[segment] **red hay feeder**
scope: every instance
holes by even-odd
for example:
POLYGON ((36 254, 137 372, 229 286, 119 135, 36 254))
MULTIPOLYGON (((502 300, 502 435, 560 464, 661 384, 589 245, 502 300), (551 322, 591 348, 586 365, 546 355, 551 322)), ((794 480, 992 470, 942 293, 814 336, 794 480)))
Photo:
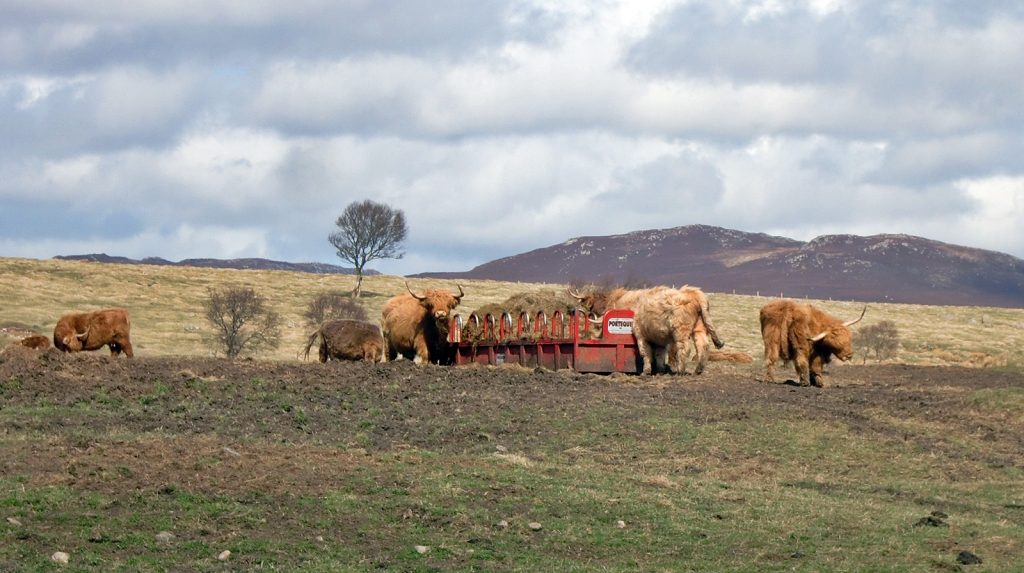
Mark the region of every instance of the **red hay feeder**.
POLYGON ((642 362, 632 330, 634 312, 627 309, 611 309, 603 316, 600 338, 582 338, 581 334, 587 331, 587 318, 585 313, 578 309, 570 312, 567 316, 556 310, 549 318, 542 310, 533 315, 524 311, 515 319, 506 311, 496 318, 490 312, 482 318, 473 312, 468 319, 480 334, 472 340, 462 340, 463 320, 458 314, 451 320, 448 339, 454 353, 452 361, 455 365, 476 364, 489 365, 514 364, 529 368, 566 369, 589 373, 640 373, 642 362))

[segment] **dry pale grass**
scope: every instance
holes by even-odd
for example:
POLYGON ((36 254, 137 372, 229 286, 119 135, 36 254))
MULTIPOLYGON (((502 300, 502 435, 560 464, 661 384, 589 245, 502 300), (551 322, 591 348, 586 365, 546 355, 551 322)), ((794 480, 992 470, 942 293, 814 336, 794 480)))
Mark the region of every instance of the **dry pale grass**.
MULTIPOLYGON (((34 332, 49 335, 62 312, 122 306, 132 312, 132 340, 139 355, 208 355, 212 352, 204 337, 212 332, 201 307, 209 289, 248 285, 263 294, 283 319, 281 346, 263 357, 279 360, 295 360, 311 329, 301 317, 310 301, 320 292, 352 290, 355 278, 342 275, 320 275, 293 272, 102 264, 89 262, 0 258, 0 329, 0 345, 34 332)), ((868 311, 860 327, 891 319, 899 329, 902 345, 893 362, 923 365, 959 365, 975 367, 1024 367, 1019 349, 1024 348, 1024 309, 867 303, 868 311)), ((752 368, 759 368, 762 351, 757 312, 771 298, 708 292, 715 324, 730 350, 744 352, 756 358, 752 368)), ((565 285, 472 280, 409 279, 412 289, 446 288, 457 292, 456 283, 463 285, 466 294, 459 308, 464 314, 488 304, 498 304, 516 295, 561 289, 565 285)), ((371 276, 364 279, 364 294, 360 301, 374 321, 388 297, 406 291, 404 276, 371 276)), ((853 301, 808 301, 841 318, 856 317, 866 303, 853 301)))

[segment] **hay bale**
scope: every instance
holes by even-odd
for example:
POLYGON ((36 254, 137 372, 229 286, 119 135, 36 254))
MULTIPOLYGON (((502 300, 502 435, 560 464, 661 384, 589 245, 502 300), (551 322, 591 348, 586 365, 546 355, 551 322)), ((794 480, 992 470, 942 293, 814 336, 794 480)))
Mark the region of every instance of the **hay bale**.
POLYGON ((708 361, 719 361, 736 363, 741 364, 751 364, 754 360, 752 356, 746 353, 738 351, 720 350, 710 350, 708 353, 708 361))
MULTIPOLYGON (((468 315, 464 317, 464 324, 462 332, 462 340, 475 343, 483 340, 483 322, 488 313, 494 317, 496 329, 500 327, 500 321, 503 313, 508 313, 512 320, 512 332, 516 329, 517 321, 524 312, 529 315, 531 322, 529 329, 516 339, 534 341, 540 339, 540 335, 534 331, 535 326, 533 322, 542 310, 549 321, 555 312, 560 312, 566 317, 575 306, 577 301, 566 293, 550 289, 539 291, 513 294, 501 303, 491 303, 483 306, 473 311, 482 322, 479 327, 468 320, 468 315)), ((513 335, 504 338, 517 338, 513 335)))

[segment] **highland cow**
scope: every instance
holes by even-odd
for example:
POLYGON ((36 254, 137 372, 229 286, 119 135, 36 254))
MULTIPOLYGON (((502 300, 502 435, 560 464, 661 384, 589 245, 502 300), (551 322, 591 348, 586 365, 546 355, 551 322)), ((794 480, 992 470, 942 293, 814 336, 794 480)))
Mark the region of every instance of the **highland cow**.
POLYGON ((406 282, 408 292, 399 294, 388 300, 383 307, 381 324, 385 343, 385 360, 395 360, 399 354, 408 359, 413 359, 417 363, 436 363, 447 364, 451 358, 450 346, 447 340, 450 316, 453 309, 460 303, 464 293, 460 285, 458 296, 444 290, 429 290, 420 295, 413 293, 406 282))
POLYGON ((319 362, 324 363, 330 360, 342 360, 374 362, 379 362, 383 354, 383 340, 380 328, 376 325, 363 321, 347 319, 327 321, 310 336, 304 351, 307 360, 312 346, 319 338, 319 362))
POLYGON ((56 348, 65 352, 72 352, 96 350, 104 346, 109 346, 111 355, 117 356, 123 351, 128 358, 134 357, 130 337, 130 319, 127 311, 121 307, 90 312, 66 314, 60 318, 54 329, 53 343, 56 348))
POLYGON ((861 320, 866 312, 866 306, 859 318, 844 322, 809 304, 795 302, 791 300, 783 299, 773 301, 763 306, 760 311, 760 321, 765 357, 765 382, 774 382, 774 367, 777 361, 794 362, 800 385, 823 386, 824 365, 828 363, 833 355, 842 361, 848 361, 853 355, 852 337, 849 327, 861 320))

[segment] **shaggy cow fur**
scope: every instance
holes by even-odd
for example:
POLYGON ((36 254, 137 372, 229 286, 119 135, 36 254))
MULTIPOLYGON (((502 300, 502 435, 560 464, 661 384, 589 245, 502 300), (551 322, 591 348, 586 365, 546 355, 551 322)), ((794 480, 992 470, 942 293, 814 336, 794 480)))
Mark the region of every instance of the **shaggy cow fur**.
POLYGON ((45 350, 51 347, 50 339, 41 335, 30 335, 20 340, 19 344, 26 347, 38 350, 45 350))
POLYGON ((849 360, 853 354, 852 334, 848 328, 863 318, 866 307, 860 318, 845 322, 835 318, 814 306, 781 298, 764 305, 760 311, 760 322, 765 354, 765 382, 774 382, 774 367, 777 361, 793 361, 801 385, 823 386, 823 369, 833 355, 843 361, 849 360))
POLYGON ((307 360, 312 346, 319 338, 319 362, 324 363, 330 360, 344 360, 374 362, 379 362, 383 355, 383 340, 380 328, 376 325, 364 321, 341 319, 326 322, 309 337, 304 353, 307 360))
POLYGON ((634 332, 643 361, 643 373, 648 374, 655 370, 654 357, 655 347, 665 348, 669 356, 667 361, 677 373, 685 374, 689 350, 687 342, 692 340, 696 354, 695 374, 702 373, 707 361, 708 334, 719 348, 723 344, 710 321, 707 298, 700 289, 686 286, 679 290, 661 286, 647 289, 631 289, 617 288, 609 292, 596 291, 583 295, 572 293, 589 312, 601 314, 612 308, 624 308, 634 311, 634 332))
POLYGON ((130 337, 130 321, 128 312, 120 307, 90 312, 66 314, 60 318, 54 330, 53 341, 55 348, 65 352, 75 352, 83 350, 96 350, 104 346, 109 346, 112 355, 117 356, 123 351, 128 358, 134 357, 130 337))
POLYGON ((464 293, 460 285, 458 296, 444 290, 427 290, 421 295, 414 294, 406 283, 408 292, 396 295, 387 301, 382 310, 382 327, 385 344, 385 360, 395 360, 399 354, 408 359, 413 359, 418 363, 448 363, 451 358, 450 347, 447 341, 448 325, 452 310, 460 303, 464 293))

